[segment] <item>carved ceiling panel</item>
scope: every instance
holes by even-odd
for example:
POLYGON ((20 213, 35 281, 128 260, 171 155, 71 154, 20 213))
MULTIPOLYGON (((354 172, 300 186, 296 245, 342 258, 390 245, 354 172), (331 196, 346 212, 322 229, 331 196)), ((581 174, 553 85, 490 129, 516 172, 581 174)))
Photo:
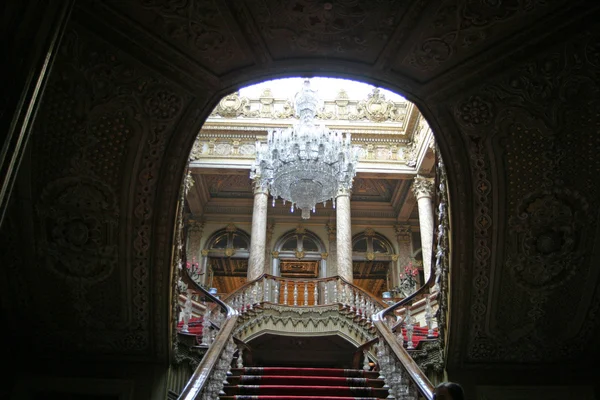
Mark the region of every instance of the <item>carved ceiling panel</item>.
POLYGON ((374 179, 356 178, 353 183, 351 201, 367 201, 390 202, 398 181, 390 179, 374 179))
POLYGON ((186 55, 193 58, 198 64, 217 75, 221 75, 235 69, 253 64, 253 60, 244 50, 245 43, 239 43, 235 33, 236 28, 228 19, 228 12, 222 1, 214 0, 205 1, 195 0, 172 1, 168 0, 123 1, 117 0, 102 0, 103 2, 142 26, 151 33, 186 55))
POLYGON ((203 179, 210 194, 211 198, 253 198, 252 180, 250 180, 248 175, 243 175, 204 174, 200 175, 195 175, 203 179))
POLYGON ((457 1, 442 0, 431 3, 427 9, 427 17, 414 32, 413 45, 405 52, 399 52, 393 65, 394 70, 423 82, 440 75, 469 58, 512 34, 532 25, 532 21, 551 12, 568 2, 561 0, 553 1, 537 0, 527 1, 513 0, 498 2, 461 0, 457 1))
POLYGON ((280 0, 253 0, 245 2, 263 41, 274 59, 282 59, 300 57, 326 56, 330 58, 357 59, 364 63, 374 63, 384 48, 406 11, 408 3, 392 1, 372 2, 363 2, 336 0, 330 2, 299 0, 290 1, 280 0))

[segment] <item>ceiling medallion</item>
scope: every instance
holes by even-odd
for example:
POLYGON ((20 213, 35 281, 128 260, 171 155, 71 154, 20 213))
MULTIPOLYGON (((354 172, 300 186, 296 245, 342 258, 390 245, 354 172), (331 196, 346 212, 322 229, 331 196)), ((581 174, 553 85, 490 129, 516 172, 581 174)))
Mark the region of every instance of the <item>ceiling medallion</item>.
POLYGON ((351 190, 359 154, 352 150, 350 134, 330 130, 322 124, 315 124, 315 118, 320 102, 316 92, 310 88, 310 81, 307 79, 295 98, 295 107, 300 120, 290 128, 268 130, 267 145, 257 143, 257 156, 249 176, 262 188, 268 190, 273 197, 273 207, 278 197, 282 199, 284 205, 286 201, 291 203, 291 213, 296 208, 302 209, 302 219, 310 219, 310 212, 315 212, 317 202, 325 205, 330 198, 335 209, 335 198, 339 190, 351 190))

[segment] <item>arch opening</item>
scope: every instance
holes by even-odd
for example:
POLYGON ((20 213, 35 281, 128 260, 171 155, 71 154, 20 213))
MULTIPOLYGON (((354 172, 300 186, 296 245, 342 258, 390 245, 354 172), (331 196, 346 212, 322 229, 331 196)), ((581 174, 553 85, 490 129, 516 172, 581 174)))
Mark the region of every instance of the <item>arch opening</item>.
MULTIPOLYGON (((292 100, 303 78, 277 79, 242 88, 221 98, 205 122, 196 138, 189 158, 187 181, 194 182, 185 199, 185 213, 193 218, 223 227, 227 222, 245 226, 254 233, 256 223, 262 223, 261 236, 250 238, 248 270, 259 268, 253 276, 259 276, 263 273, 281 274, 281 259, 306 262, 320 258, 316 276, 324 277, 339 275, 352 281, 355 269, 371 269, 383 262, 382 277, 377 277, 378 287, 364 288, 380 299, 389 291, 395 296, 405 296, 407 292, 401 289, 408 269, 417 271, 415 290, 431 276, 433 204, 436 160, 439 156, 432 130, 418 108, 404 97, 383 88, 345 79, 313 77, 312 81, 323 98, 315 119, 329 129, 352 134, 351 145, 358 158, 357 170, 349 197, 350 226, 339 228, 337 221, 340 211, 333 208, 334 198, 330 204, 318 204, 308 221, 303 221, 298 210, 266 193, 257 193, 256 181, 251 181, 249 173, 257 159, 257 149, 268 142, 269 131, 276 135, 299 119, 292 100), (344 258, 341 254, 339 242, 363 230, 380 232, 380 236, 367 238, 350 244, 349 273, 343 271, 344 258), (284 241, 278 238, 295 226, 303 229, 310 228, 319 241, 298 241, 291 237, 284 241), (428 219, 428 232, 423 231, 423 219, 428 219), (424 258, 415 258, 412 254, 425 254, 424 258)), ((190 250, 195 256, 199 248, 190 250)))

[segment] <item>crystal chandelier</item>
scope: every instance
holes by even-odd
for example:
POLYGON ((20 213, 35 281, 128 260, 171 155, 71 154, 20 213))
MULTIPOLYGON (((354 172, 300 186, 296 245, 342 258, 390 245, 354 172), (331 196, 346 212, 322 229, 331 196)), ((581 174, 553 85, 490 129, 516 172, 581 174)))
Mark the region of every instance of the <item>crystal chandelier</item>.
POLYGON ((350 134, 330 130, 323 125, 315 123, 315 117, 320 104, 316 91, 311 89, 309 80, 305 80, 301 91, 296 94, 295 107, 300 120, 288 129, 269 129, 266 146, 257 142, 257 156, 250 173, 250 178, 256 181, 257 185, 269 191, 273 198, 273 207, 277 198, 281 198, 284 204, 290 201, 292 213, 295 208, 302 209, 302 219, 310 219, 310 212, 315 212, 317 202, 325 205, 330 198, 335 209, 335 198, 339 190, 350 190, 356 173, 357 155, 351 148, 350 134))

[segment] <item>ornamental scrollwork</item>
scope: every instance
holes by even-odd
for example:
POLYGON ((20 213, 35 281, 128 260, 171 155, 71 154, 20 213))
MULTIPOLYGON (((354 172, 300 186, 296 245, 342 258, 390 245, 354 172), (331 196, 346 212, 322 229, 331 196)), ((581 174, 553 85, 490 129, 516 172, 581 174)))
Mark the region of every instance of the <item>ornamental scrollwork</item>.
POLYGON ((586 225, 588 204, 582 195, 574 191, 556 188, 556 189, 533 193, 525 197, 519 205, 517 214, 510 219, 509 224, 511 234, 515 241, 514 245, 515 251, 508 256, 506 264, 515 278, 517 283, 529 289, 550 289, 565 284, 569 277, 576 273, 576 267, 581 261, 584 255, 580 244, 585 243, 584 238, 585 234, 583 229, 586 225))

